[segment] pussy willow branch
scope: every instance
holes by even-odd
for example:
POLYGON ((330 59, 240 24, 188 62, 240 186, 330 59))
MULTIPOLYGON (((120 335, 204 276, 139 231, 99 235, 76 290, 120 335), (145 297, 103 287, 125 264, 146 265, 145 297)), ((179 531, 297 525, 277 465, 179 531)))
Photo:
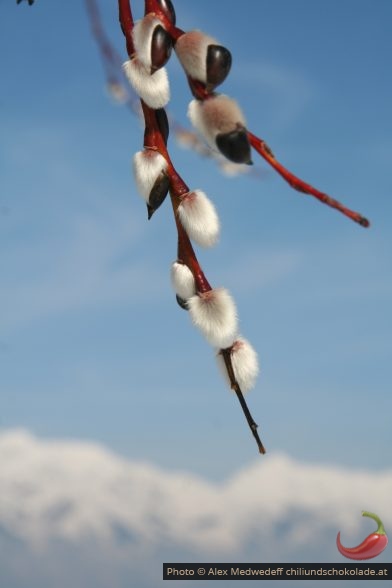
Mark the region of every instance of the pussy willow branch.
MULTIPOLYGON (((178 260, 187 265, 193 274, 198 292, 203 293, 210 291, 212 289, 198 261, 189 238, 178 218, 177 209, 181 202, 181 196, 189 192, 189 188, 176 171, 172 163, 156 119, 155 111, 141 101, 146 124, 145 147, 152 148, 156 148, 165 158, 168 164, 168 172, 171 182, 171 187, 170 194, 178 235, 178 260)), ((258 426, 255 422, 250 412, 240 387, 236 380, 231 362, 230 354, 228 350, 221 350, 230 382, 232 388, 236 394, 249 426, 258 446, 259 452, 265 454, 265 448, 259 437, 257 430, 258 426)))
MULTIPOLYGON (((248 131, 248 137, 250 144, 286 181, 293 188, 297 191, 310 195, 314 197, 323 203, 337 210, 355 222, 366 228, 370 226, 369 220, 361 214, 348 208, 330 196, 318 190, 311 185, 305 182, 286 169, 281 163, 277 161, 270 148, 266 145, 265 141, 248 131)), ((191 92, 195 99, 201 101, 207 100, 213 97, 215 93, 209 91, 205 84, 193 79, 188 74, 187 77, 191 92)), ((156 0, 146 0, 146 5, 149 4, 153 9, 158 11, 160 17, 164 23, 174 42, 183 34, 183 31, 173 26, 161 11, 158 6, 156 0)))
MULTIPOLYGON (((300 192, 313 196, 325 204, 337 210, 352 220, 364 227, 369 227, 370 223, 369 220, 359 213, 351 210, 336 200, 305 182, 293 174, 277 161, 271 150, 265 142, 252 133, 248 131, 248 136, 251 146, 288 182, 291 187, 300 192)), ((150 10, 158 14, 172 38, 174 42, 185 32, 172 25, 160 8, 156 0, 146 0, 146 9, 148 5, 150 10)), ((196 99, 200 101, 207 100, 214 96, 214 92, 209 92, 206 86, 202 83, 193 79, 188 75, 187 77, 191 92, 196 99)))
MULTIPOLYGON (((185 264, 191 271, 195 281, 197 292, 202 293, 210 292, 212 288, 204 274, 196 256, 190 240, 178 217, 178 208, 181 202, 181 197, 189 192, 189 188, 175 169, 168 152, 157 118, 155 110, 150 107, 141 99, 142 109, 145 121, 144 148, 158 151, 165 159, 168 166, 167 171, 170 181, 170 194, 178 235, 178 250, 177 254, 178 260, 185 264)), ((256 440, 260 454, 264 454, 265 450, 257 431, 257 425, 251 415, 235 376, 231 362, 230 353, 226 350, 221 350, 231 385, 237 396, 252 433, 256 440)), ((121 28, 125 37, 128 56, 132 59, 134 52, 134 46, 132 37, 133 19, 129 0, 119 0, 119 16, 121 28)), ((163 20, 168 21, 154 0, 145 0, 145 13, 156 12, 163 20)), ((184 32, 170 24, 170 31, 174 39, 179 37, 184 32)))
MULTIPOLYGON (((196 313, 200 304, 216 299, 217 291, 212 289, 204 274, 196 257, 189 237, 198 242, 198 235, 184 215, 184 207, 196 197, 175 170, 166 147, 168 135, 168 123, 165 111, 161 106, 165 105, 170 97, 167 82, 162 85, 162 95, 158 95, 156 82, 166 79, 166 74, 152 80, 152 76, 168 61, 173 46, 186 74, 193 98, 188 111, 192 123, 205 137, 211 146, 215 147, 230 160, 237 163, 251 164, 251 147, 293 188, 298 191, 312 196, 343 214, 364 227, 369 227, 369 221, 359 213, 351 210, 333 198, 300 179, 278 162, 267 144, 247 129, 244 117, 238 105, 231 98, 215 92, 215 88, 224 81, 231 68, 231 53, 224 47, 216 44, 215 40, 199 31, 185 32, 176 26, 175 13, 171 0, 145 0, 145 19, 137 23, 133 40, 134 24, 129 0, 119 0, 120 21, 130 59, 125 66, 131 82, 141 97, 145 125, 143 158, 147 161, 164 162, 159 182, 154 193, 149 188, 146 201, 150 218, 169 190, 178 233, 178 262, 184 264, 196 287, 196 296, 190 295, 188 303, 177 296, 180 305, 189 309, 194 323, 204 330, 203 321, 196 313), (144 48, 141 34, 151 26, 155 27, 154 32, 146 33, 149 45, 144 48), (138 68, 146 66, 145 73, 139 78, 135 76, 138 68), (150 90, 150 83, 157 93, 150 90)), ((257 426, 250 414, 238 382, 247 390, 248 383, 236 368, 232 355, 238 352, 238 345, 244 346, 244 340, 231 342, 231 318, 227 311, 220 323, 226 325, 230 337, 211 335, 209 325, 205 332, 206 338, 217 347, 223 347, 219 353, 232 388, 236 393, 250 428, 262 454, 264 449, 257 433, 257 426)), ((257 373, 257 358, 253 360, 252 349, 249 356, 251 373, 257 373)), ((207 224, 202 230, 209 235, 205 242, 214 236, 207 224)), ((136 179, 140 179, 141 169, 136 167, 136 179)), ((232 314, 235 325, 236 318, 234 305, 232 314)), ((212 212, 211 228, 215 222, 212 212)), ((135 162, 141 156, 136 153, 135 162)))
MULTIPOLYGON (((85 0, 86 8, 93 36, 97 44, 106 79, 106 84, 110 92, 129 108, 133 114, 140 116, 140 99, 134 92, 125 78, 122 66, 123 60, 117 52, 107 36, 102 22, 98 5, 96 0, 85 0)), ((230 162, 219 153, 211 149, 202 141, 197 133, 183 126, 168 112, 168 116, 171 131, 178 142, 183 146, 191 149, 203 157, 215 160, 223 172, 231 174, 243 173, 259 178, 265 175, 265 171, 255 166, 251 169, 247 166, 230 162)))

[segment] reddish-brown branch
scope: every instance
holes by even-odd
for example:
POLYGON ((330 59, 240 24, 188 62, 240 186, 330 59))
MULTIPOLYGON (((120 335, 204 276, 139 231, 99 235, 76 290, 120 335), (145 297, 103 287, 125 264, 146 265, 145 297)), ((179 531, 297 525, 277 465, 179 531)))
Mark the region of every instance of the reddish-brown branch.
POLYGON ((125 37, 128 56, 131 58, 134 52, 134 45, 132 36, 132 32, 134 24, 132 13, 129 0, 118 0, 119 4, 119 19, 122 31, 125 37))
POLYGON ((107 38, 103 29, 98 6, 95 0, 85 0, 93 34, 95 39, 99 46, 101 52, 105 59, 115 67, 117 63, 121 63, 120 57, 114 50, 107 38))
POLYGON ((174 44, 180 36, 184 34, 183 30, 175 26, 167 17, 165 13, 161 8, 157 0, 145 0, 145 14, 154 13, 161 21, 167 31, 170 35, 174 44))
POLYGON ((261 454, 265 454, 266 451, 261 441, 257 431, 258 427, 251 414, 239 385, 235 377, 234 371, 232 365, 230 351, 230 349, 224 349, 220 351, 223 358, 227 372, 229 377, 232 390, 234 390, 240 403, 245 416, 247 420, 249 426, 255 439, 261 454))
POLYGON ((168 174, 170 178, 171 190, 176 196, 180 197, 189 192, 189 188, 178 173, 174 167, 157 122, 155 110, 146 105, 142 99, 141 102, 145 123, 144 144, 145 147, 150 149, 157 150, 166 160, 168 164, 168 174))
POLYGON ((171 192, 171 197, 174 214, 178 235, 178 250, 177 255, 178 261, 185 264, 191 271, 194 277, 196 286, 197 292, 204 293, 213 290, 200 266, 189 238, 182 225, 178 217, 177 211, 178 205, 178 199, 176 195, 171 192))
POLYGON ((178 259, 189 267, 194 276, 198 292, 204 293, 212 289, 199 264, 189 238, 181 224, 178 218, 177 210, 181 201, 181 197, 189 192, 189 188, 174 168, 159 127, 155 110, 151 108, 141 101, 145 124, 144 147, 156 150, 167 160, 168 168, 167 172, 170 179, 170 193, 176 224, 178 235, 178 259))
POLYGON ((191 91, 193 96, 198 100, 203 101, 208 99, 215 95, 214 92, 209 92, 206 87, 206 85, 199 81, 194 79, 187 75, 187 80, 191 91))
POLYGON ((300 192, 313 196, 325 204, 339 211, 346 216, 364 227, 368 227, 370 225, 369 221, 358 212, 353 211, 328 195, 316 189, 293 174, 277 161, 271 150, 265 142, 250 132, 247 133, 252 147, 280 174, 291 187, 300 192))

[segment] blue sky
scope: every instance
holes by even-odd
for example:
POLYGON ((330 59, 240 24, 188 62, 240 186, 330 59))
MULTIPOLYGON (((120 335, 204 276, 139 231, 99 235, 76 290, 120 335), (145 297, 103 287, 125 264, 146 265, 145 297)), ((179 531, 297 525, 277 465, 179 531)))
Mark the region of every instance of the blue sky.
MULTIPOLYGON (((0 49, 2 72, 0 103, 0 309, 1 429, 23 428, 42 438, 82 439, 100 443, 127 458, 147 461, 169 470, 184 470, 216 482, 259 460, 282 452, 294 459, 315 464, 378 470, 391 468, 390 383, 391 349, 391 117, 392 87, 390 73, 392 3, 387 0, 355 0, 320 2, 278 0, 242 3, 181 0, 176 6, 178 25, 185 29, 199 28, 217 37, 233 53, 233 68, 221 91, 239 100, 251 130, 265 139, 283 164, 304 179, 367 216, 373 225, 367 231, 310 197, 296 193, 254 154, 261 177, 223 175, 214 163, 178 146, 173 137, 168 145, 175 165, 190 187, 203 189, 216 204, 222 224, 221 242, 213 249, 197 251, 210 283, 229 288, 237 303, 242 331, 259 353, 261 372, 257 386, 247 397, 269 455, 260 459, 236 398, 227 390, 215 364, 214 353, 176 304, 168 274, 176 253, 176 236, 170 207, 166 204, 148 224, 143 201, 136 193, 129 162, 142 145, 142 127, 126 108, 114 104, 106 91, 98 52, 91 35, 83 3, 36 1, 35 6, 0 1, 0 49)), ((182 72, 174 56, 168 67, 172 92, 170 110, 184 126, 190 94, 182 72)), ((114 45, 126 59, 115 3, 102 3, 102 19, 114 45)))
MULTIPOLYGON (((84 7, 50 6, 41 1, 32 7, 2 3, 3 86, 1 115, 3 328, 1 333, 4 395, 1 426, 24 425, 41 434, 99 438, 123 453, 210 471, 203 454, 224 473, 241 460, 253 459, 254 448, 235 400, 224 388, 210 349, 175 305, 167 274, 175 253, 175 233, 168 205, 148 224, 130 172, 130 158, 141 145, 141 128, 124 108, 114 107, 105 92, 98 53, 89 33, 84 7)), ((222 90, 239 99, 251 129, 265 138, 288 168, 372 219, 368 232, 309 198, 296 193, 262 163, 263 179, 223 177, 212 163, 170 144, 175 164, 190 186, 204 189, 217 205, 223 227, 219 247, 199 254, 211 283, 228 287, 237 301, 243 331, 259 352, 262 371, 257 388, 248 399, 269 450, 280 449, 299 457, 377 467, 389 462, 389 373, 391 312, 388 304, 391 291, 389 175, 387 169, 391 154, 390 115, 391 86, 387 73, 389 3, 350 2, 318 8, 299 2, 252 6, 252 16, 236 13, 235 24, 217 7, 187 2, 177 10, 179 23, 212 32, 233 51, 233 70, 222 90)), ((173 101, 172 111, 184 125, 190 95, 175 58, 170 65, 173 101)), ((104 21, 116 47, 124 54, 114 7, 105 7, 104 21)))

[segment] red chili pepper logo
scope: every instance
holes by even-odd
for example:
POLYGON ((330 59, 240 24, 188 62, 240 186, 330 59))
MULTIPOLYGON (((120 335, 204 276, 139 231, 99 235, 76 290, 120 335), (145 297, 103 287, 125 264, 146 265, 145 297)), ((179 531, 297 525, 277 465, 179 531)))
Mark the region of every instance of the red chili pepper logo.
POLYGON ((362 516, 370 517, 376 521, 378 525, 377 530, 364 539, 364 541, 359 545, 353 548, 347 548, 342 545, 340 541, 340 531, 337 536, 337 547, 340 553, 347 558, 358 560, 371 559, 381 554, 381 553, 386 547, 388 543, 388 538, 383 525, 379 517, 372 513, 366 511, 362 511, 362 516))

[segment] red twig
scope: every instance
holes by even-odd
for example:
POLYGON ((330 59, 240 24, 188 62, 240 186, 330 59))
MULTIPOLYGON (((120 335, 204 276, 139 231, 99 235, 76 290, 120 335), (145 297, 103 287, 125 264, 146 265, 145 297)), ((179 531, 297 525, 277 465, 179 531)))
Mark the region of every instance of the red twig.
POLYGON ((175 25, 167 16, 161 6, 159 1, 155 0, 145 0, 145 14, 154 13, 161 21, 164 25, 165 28, 169 33, 174 43, 184 32, 183 30, 175 26, 175 25))
POLYGON ((119 6, 119 19, 122 31, 124 35, 126 41, 126 45, 128 56, 131 58, 134 52, 134 45, 132 36, 132 32, 134 24, 132 13, 129 0, 118 0, 119 6))
POLYGON ((103 29, 98 6, 95 0, 85 0, 93 34, 95 39, 98 44, 105 61, 109 63, 114 67, 121 62, 121 58, 115 51, 113 47, 108 40, 103 29))
POLYGON ((223 358, 230 381, 231 387, 235 392, 240 403, 246 419, 250 428, 255 439, 259 449, 259 453, 264 454, 266 453, 263 443, 261 441, 257 431, 258 427, 251 414, 249 410, 240 387, 237 382, 235 376, 231 361, 230 354, 230 350, 225 349, 220 352, 223 358))
POLYGON ((291 187, 300 192, 313 196, 325 204, 339 211, 346 216, 364 227, 369 227, 369 221, 358 212, 353 211, 328 195, 316 189, 293 174, 277 161, 271 150, 265 142, 249 131, 248 135, 251 146, 280 174, 291 187))

